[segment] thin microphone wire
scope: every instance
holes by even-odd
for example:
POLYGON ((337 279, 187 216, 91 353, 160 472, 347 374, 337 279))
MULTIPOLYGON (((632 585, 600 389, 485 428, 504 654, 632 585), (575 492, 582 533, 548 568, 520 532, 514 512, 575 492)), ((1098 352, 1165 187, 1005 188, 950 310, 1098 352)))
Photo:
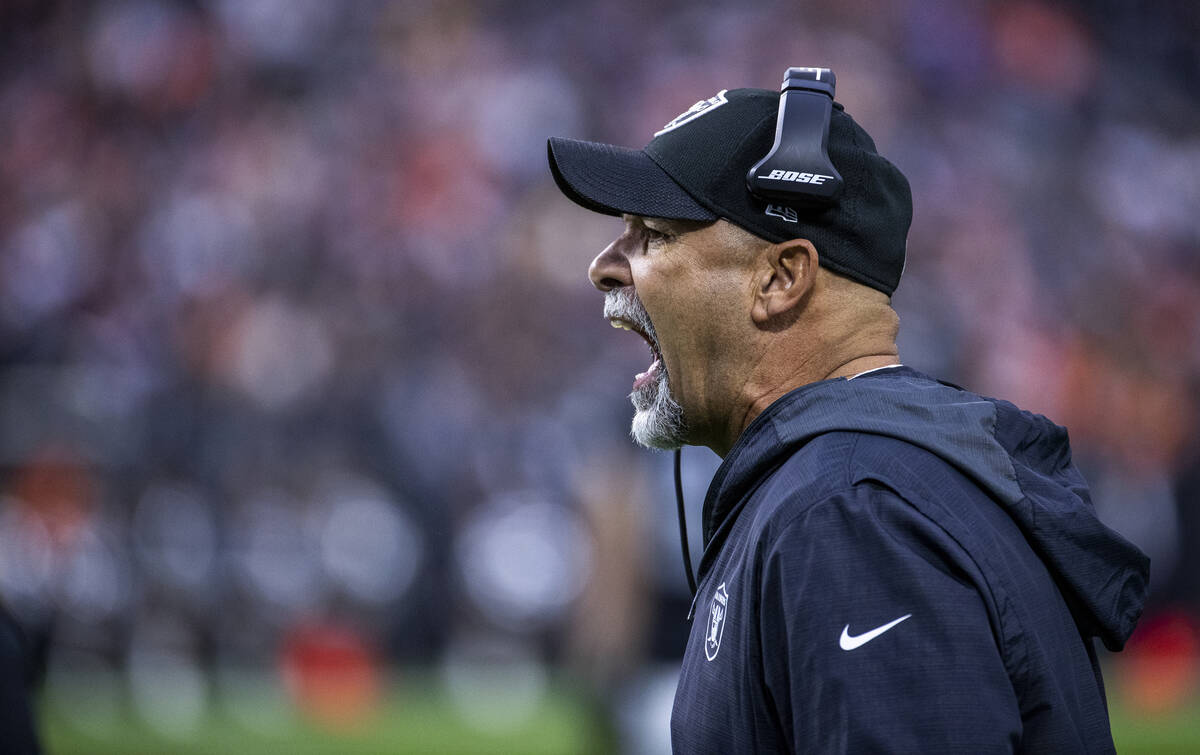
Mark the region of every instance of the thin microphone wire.
POLYGON ((686 526, 685 510, 681 477, 681 449, 676 449, 674 455, 674 479, 682 552, 686 576, 693 600, 697 592, 697 586, 690 555, 686 526))

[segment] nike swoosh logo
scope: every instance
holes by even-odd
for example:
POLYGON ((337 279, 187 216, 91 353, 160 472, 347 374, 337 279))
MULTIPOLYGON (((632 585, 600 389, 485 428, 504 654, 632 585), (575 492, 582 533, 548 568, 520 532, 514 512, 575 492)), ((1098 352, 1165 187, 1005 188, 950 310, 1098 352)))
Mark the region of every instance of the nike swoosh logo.
POLYGON ((864 633, 854 636, 849 635, 849 623, 844 627, 839 642, 841 649, 847 651, 855 649, 871 641, 912 616, 912 614, 907 614, 888 623, 864 633))

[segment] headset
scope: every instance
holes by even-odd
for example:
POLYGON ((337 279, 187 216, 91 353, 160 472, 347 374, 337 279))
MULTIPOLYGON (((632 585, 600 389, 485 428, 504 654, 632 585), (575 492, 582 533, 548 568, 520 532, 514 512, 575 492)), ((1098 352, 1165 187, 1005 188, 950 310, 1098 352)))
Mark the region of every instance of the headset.
MULTIPOLYGON (((770 151, 748 171, 746 179, 750 193, 760 199, 802 208, 821 208, 836 204, 845 182, 828 157, 828 140, 837 77, 829 68, 788 67, 781 88, 774 143, 770 151)), ((674 456, 674 478, 683 560, 693 603, 687 616, 690 621, 694 613, 697 587, 688 545, 681 475, 681 449, 676 449, 674 456)))
POLYGON ((827 150, 836 79, 830 68, 789 67, 786 72, 781 88, 774 143, 768 154, 754 165, 747 174, 747 185, 750 192, 760 199, 776 201, 799 207, 820 207, 835 203, 844 185, 843 179, 830 160, 827 150))

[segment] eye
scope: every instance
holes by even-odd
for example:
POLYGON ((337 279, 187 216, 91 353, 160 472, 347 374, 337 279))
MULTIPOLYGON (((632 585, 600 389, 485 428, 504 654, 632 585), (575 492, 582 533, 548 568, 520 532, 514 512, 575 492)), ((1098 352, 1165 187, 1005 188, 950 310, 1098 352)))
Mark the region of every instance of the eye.
POLYGON ((648 245, 653 244, 662 243, 674 238, 670 233, 647 226, 644 226, 645 237, 648 245))

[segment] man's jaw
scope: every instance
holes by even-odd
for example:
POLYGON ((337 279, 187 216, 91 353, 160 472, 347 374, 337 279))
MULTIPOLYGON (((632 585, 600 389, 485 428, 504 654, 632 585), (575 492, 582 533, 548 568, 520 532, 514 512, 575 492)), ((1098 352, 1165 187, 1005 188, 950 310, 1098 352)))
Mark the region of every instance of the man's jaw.
POLYGON ((683 445, 684 422, 682 408, 669 393, 669 379, 654 326, 633 289, 623 287, 609 291, 605 300, 604 314, 614 327, 633 331, 642 336, 650 349, 652 361, 646 371, 636 374, 630 398, 636 411, 630 432, 635 442, 648 448, 671 450, 683 445))
POLYGON ((682 408, 670 394, 668 376, 665 369, 659 369, 629 395, 636 411, 631 424, 631 436, 636 443, 650 449, 674 450, 685 444, 685 425, 682 408))
POLYGON ((664 371, 661 351, 656 332, 648 315, 632 289, 613 289, 606 297, 604 313, 614 328, 629 330, 641 336, 650 350, 651 362, 648 368, 635 376, 633 390, 637 390, 655 378, 664 371))

